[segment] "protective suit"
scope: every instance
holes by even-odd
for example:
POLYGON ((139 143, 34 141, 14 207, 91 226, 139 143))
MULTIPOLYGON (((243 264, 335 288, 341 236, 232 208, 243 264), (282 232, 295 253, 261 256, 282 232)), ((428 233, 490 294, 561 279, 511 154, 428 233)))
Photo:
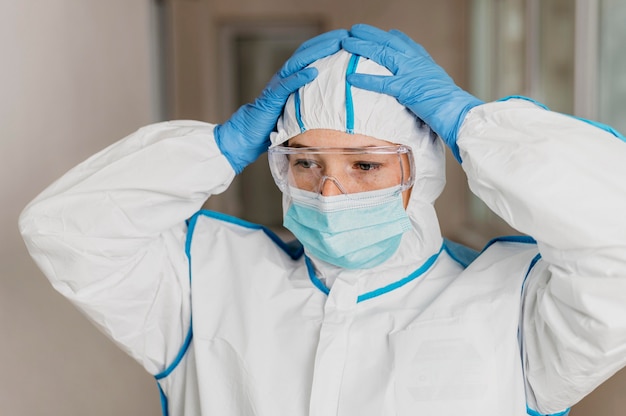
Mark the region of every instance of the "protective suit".
MULTIPOLYGON (((290 97, 271 141, 275 147, 306 130, 323 128, 357 133, 412 147, 417 175, 406 211, 412 224, 390 259, 370 269, 345 269, 320 260, 300 247, 284 243, 265 228, 214 212, 198 211, 207 197, 227 189, 237 170, 215 137, 215 125, 184 120, 146 126, 74 168, 35 199, 22 214, 19 226, 32 256, 55 287, 158 380, 166 415, 516 415, 561 414, 626 363, 626 182, 626 145, 607 131, 518 99, 475 106, 466 115, 456 140, 472 190, 511 225, 535 238, 515 237, 492 242, 476 257, 442 239, 433 205, 444 185, 444 143, 422 122, 393 98, 351 86, 345 81, 352 55, 343 51, 313 63, 319 76, 290 97)), ((388 75, 384 68, 362 57, 351 72, 388 75)), ((285 211, 293 202, 285 195, 285 211)))

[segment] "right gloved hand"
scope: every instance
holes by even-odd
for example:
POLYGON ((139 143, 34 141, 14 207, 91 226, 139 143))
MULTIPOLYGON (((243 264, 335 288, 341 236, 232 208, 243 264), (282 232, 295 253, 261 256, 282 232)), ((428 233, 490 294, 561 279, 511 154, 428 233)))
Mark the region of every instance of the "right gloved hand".
POLYGON ((254 102, 240 107, 226 123, 216 126, 214 134, 216 143, 235 171, 238 174, 249 164, 256 160, 269 146, 269 136, 275 127, 278 119, 289 96, 294 92, 317 76, 317 69, 306 67, 317 60, 335 53, 341 49, 341 41, 350 35, 346 30, 341 29, 322 34, 307 41, 301 45, 274 76, 260 95, 254 102))
POLYGON ((458 131, 468 111, 483 102, 457 86, 444 70, 434 62, 425 49, 400 31, 394 30, 387 32, 371 26, 361 24, 351 27, 351 37, 343 40, 343 47, 349 52, 371 59, 393 72, 391 76, 381 76, 362 74, 350 74, 347 79, 353 86, 393 96, 432 128, 450 148, 456 159, 461 161, 456 140, 458 131))

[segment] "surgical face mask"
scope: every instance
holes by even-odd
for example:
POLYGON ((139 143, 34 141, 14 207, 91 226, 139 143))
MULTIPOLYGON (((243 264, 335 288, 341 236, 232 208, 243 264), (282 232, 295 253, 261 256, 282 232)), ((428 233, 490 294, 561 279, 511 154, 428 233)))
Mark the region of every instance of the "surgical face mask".
POLYGON ((353 194, 344 194, 326 197, 317 193, 290 187, 290 193, 292 201, 285 215, 284 226, 296 236, 310 254, 326 262, 348 269, 365 269, 375 267, 390 258, 399 246, 403 233, 411 228, 411 223, 404 209, 400 185, 390 188, 353 194))
POLYGON ((301 190, 328 196, 340 193, 350 197, 354 194, 397 187, 402 191, 411 187, 414 180, 414 159, 410 147, 402 145, 350 148, 318 147, 293 147, 279 146, 268 149, 270 169, 277 186, 288 196, 292 189, 301 190))

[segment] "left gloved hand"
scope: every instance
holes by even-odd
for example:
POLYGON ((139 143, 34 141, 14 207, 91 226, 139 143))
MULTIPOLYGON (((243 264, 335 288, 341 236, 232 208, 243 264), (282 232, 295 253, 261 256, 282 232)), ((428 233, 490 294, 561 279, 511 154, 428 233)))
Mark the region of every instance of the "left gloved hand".
POLYGON ((216 143, 235 171, 238 174, 249 164, 256 160, 269 147, 269 136, 275 126, 278 119, 289 96, 294 92, 317 76, 317 69, 305 67, 319 59, 337 52, 341 47, 341 40, 349 35, 347 31, 340 29, 323 34, 311 39, 300 46, 291 57, 275 75, 255 102, 241 107, 234 113, 228 121, 216 127, 214 132, 216 143))
POLYGON ((456 141, 458 131, 468 111, 483 102, 460 88, 455 83, 440 66, 435 63, 425 49, 400 31, 394 30, 387 32, 371 26, 361 24, 353 26, 350 32, 352 37, 343 40, 342 45, 349 52, 371 59, 390 70, 393 76, 381 76, 361 74, 351 74, 347 79, 353 86, 393 96, 432 128, 445 142, 450 148, 456 159, 461 162, 459 151, 456 141))

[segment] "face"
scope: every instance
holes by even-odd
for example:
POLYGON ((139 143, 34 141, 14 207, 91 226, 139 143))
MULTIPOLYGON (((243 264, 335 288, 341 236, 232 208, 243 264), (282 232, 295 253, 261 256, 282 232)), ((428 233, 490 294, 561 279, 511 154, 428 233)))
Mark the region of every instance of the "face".
MULTIPOLYGON (((410 171, 407 154, 386 153, 348 154, 344 152, 339 152, 335 154, 322 154, 302 156, 291 154, 289 164, 292 178, 294 185, 301 189, 317 192, 325 196, 331 196, 343 193, 353 193, 392 187, 400 183, 402 178, 410 176, 410 171)), ((305 132, 292 138, 286 143, 288 147, 305 148, 319 147, 332 148, 369 148, 385 146, 397 146, 393 143, 358 134, 350 134, 334 130, 314 129, 305 132)), ((410 195, 411 187, 403 192, 403 202, 406 209, 410 195)))

